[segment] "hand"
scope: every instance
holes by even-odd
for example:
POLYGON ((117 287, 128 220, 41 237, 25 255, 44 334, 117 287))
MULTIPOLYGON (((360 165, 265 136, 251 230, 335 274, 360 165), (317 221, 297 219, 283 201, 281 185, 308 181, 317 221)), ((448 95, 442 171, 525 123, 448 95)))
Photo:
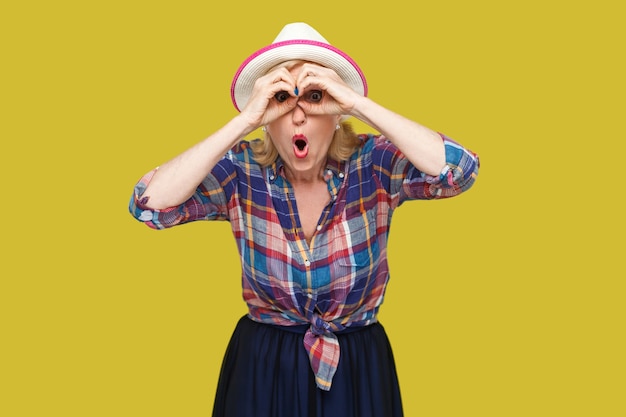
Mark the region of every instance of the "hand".
POLYGON ((280 68, 257 79, 253 87, 253 91, 247 104, 241 113, 241 117, 245 117, 253 130, 261 126, 266 125, 294 108, 298 102, 298 98, 295 94, 296 81, 289 71, 284 68, 280 68), (275 98, 277 94, 282 92, 281 101, 275 98))
POLYGON ((361 96, 349 87, 339 76, 334 70, 310 63, 307 63, 302 66, 297 78, 296 83, 300 92, 299 96, 298 105, 308 114, 322 114, 351 115, 357 101, 361 96), (321 91, 323 96, 321 100, 312 99, 311 93, 317 90, 321 91))

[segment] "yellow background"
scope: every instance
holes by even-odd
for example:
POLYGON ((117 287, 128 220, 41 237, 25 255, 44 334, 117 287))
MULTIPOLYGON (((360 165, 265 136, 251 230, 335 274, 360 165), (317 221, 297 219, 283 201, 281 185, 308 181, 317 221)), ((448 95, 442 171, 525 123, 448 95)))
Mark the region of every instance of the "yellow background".
POLYGON ((230 80, 242 59, 270 42, 286 22, 307 21, 335 45, 349 53, 365 70, 373 100, 456 139, 481 155, 479 182, 466 194, 452 200, 406 204, 395 215, 390 241, 391 281, 380 317, 394 347, 407 416, 626 416, 624 277, 623 163, 624 153, 624 17, 616 1, 513 1, 347 2, 85 1, 5 2, 0 6, 1 78, 1 159, 0 416, 209 416, 222 355, 237 319, 243 314, 236 249, 227 223, 197 223, 159 232, 144 227, 129 216, 126 206, 134 183, 144 173, 210 134, 236 114, 229 97, 230 80))

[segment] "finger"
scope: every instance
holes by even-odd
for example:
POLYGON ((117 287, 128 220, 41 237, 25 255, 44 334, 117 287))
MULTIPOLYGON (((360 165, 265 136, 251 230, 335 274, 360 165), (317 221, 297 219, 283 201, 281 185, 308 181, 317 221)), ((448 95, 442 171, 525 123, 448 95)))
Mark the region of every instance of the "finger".
POLYGON ((299 83, 310 77, 331 78, 337 75, 335 71, 329 68, 324 67, 319 65, 308 63, 302 64, 302 66, 297 76, 297 82, 299 83))
POLYGON ((267 74, 266 76, 269 82, 272 84, 283 82, 290 83, 291 89, 295 89, 296 81, 292 74, 284 68, 280 68, 267 74))
POLYGON ((297 106, 301 107, 305 114, 310 115, 323 115, 338 114, 338 108, 332 105, 316 104, 299 101, 297 106))
POLYGON ((296 80, 296 84, 300 92, 304 91, 306 87, 310 82, 310 79, 314 79, 318 74, 321 67, 314 66, 309 64, 304 64, 300 69, 297 75, 296 80))
POLYGON ((297 97, 289 97, 286 101, 280 102, 274 99, 270 100, 268 105, 265 110, 264 115, 265 123, 268 123, 285 114, 290 111, 296 106, 298 101, 297 97))
POLYGON ((296 84, 300 92, 304 91, 311 83, 318 79, 318 75, 315 71, 309 70, 311 71, 301 71, 298 75, 296 80, 296 84))
POLYGON ((276 98, 277 94, 283 92, 287 93, 291 99, 297 97, 294 84, 289 82, 283 81, 278 81, 275 83, 271 84, 268 88, 267 92, 267 96, 270 100, 272 97, 276 98))

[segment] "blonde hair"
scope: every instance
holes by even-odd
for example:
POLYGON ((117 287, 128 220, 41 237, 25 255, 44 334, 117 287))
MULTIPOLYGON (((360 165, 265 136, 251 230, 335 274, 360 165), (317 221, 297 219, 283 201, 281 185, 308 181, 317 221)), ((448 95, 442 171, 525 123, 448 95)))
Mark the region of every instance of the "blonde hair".
MULTIPOLYGON (((333 159, 339 161, 347 161, 357 148, 360 142, 351 125, 347 122, 341 122, 338 129, 335 132, 328 151, 328 156, 333 159)), ((253 153, 253 159, 263 167, 271 165, 278 158, 278 152, 272 141, 271 136, 266 132, 262 141, 257 140, 249 142, 253 153)), ((307 62, 303 60, 289 60, 281 63, 268 70, 268 73, 276 69, 284 67, 290 69, 297 65, 307 62)))

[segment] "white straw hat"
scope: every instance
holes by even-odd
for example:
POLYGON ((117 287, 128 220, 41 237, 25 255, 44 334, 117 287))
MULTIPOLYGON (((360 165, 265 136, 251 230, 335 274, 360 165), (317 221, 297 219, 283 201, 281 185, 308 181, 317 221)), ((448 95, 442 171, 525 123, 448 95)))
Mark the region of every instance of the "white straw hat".
POLYGON ((257 51, 247 58, 236 72, 231 87, 231 98, 236 109, 240 111, 245 107, 250 97, 254 83, 258 78, 266 74, 268 70, 283 62, 291 60, 303 60, 313 62, 332 69, 355 91, 363 96, 367 96, 367 84, 364 74, 354 60, 345 53, 329 44, 327 40, 313 28, 305 23, 299 22, 286 25, 271 44, 257 51))

